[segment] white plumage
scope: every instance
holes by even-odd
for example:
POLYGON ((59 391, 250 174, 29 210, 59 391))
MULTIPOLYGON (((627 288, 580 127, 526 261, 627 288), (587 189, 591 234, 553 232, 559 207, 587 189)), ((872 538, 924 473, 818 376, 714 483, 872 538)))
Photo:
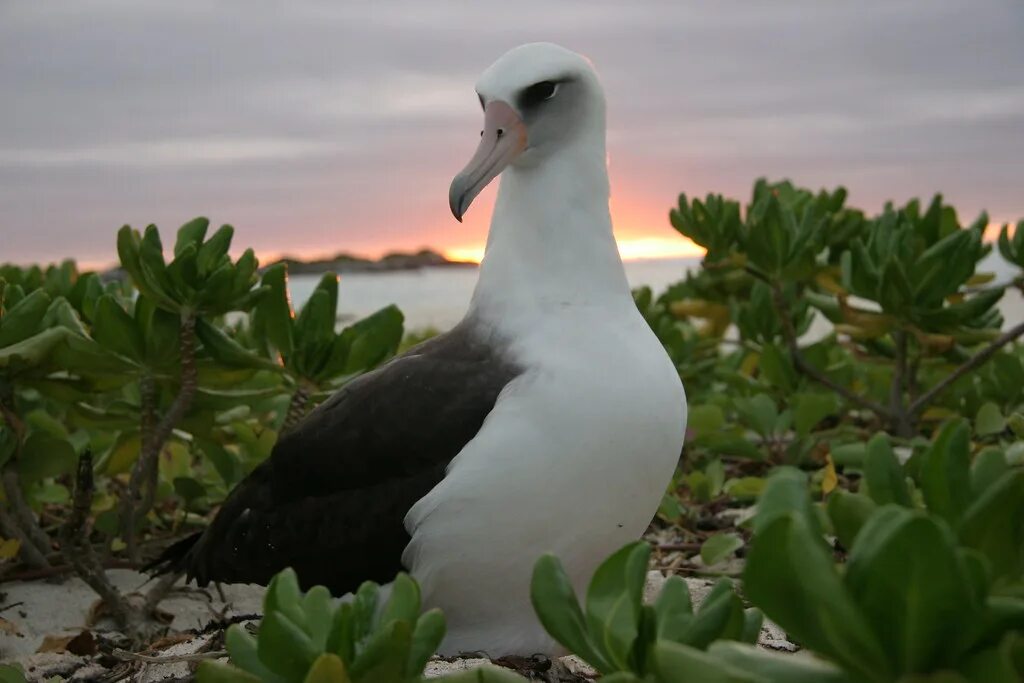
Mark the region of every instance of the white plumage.
POLYGON ((587 59, 552 44, 529 44, 508 52, 484 73, 477 86, 483 103, 504 102, 517 111, 526 128, 526 147, 504 168, 480 275, 468 315, 476 328, 493 337, 524 371, 504 388, 479 432, 450 463, 445 478, 411 508, 404 521, 412 539, 402 558, 422 587, 426 606, 443 608, 450 625, 443 652, 485 651, 493 656, 555 651, 529 604, 529 583, 534 562, 544 551, 558 554, 581 594, 598 562, 622 545, 639 537, 651 521, 680 454, 686 419, 686 397, 674 366, 634 305, 612 233, 605 145, 605 105, 601 85, 587 59), (531 84, 557 82, 549 111, 522 112, 516 103, 531 84), (558 97, 573 99, 555 107, 558 97))

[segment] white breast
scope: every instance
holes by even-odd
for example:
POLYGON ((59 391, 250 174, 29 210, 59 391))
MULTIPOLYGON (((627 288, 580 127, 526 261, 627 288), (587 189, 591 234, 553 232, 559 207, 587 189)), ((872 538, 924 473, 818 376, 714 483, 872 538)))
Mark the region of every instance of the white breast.
POLYGON ((567 307, 562 315, 508 323, 518 327, 512 352, 526 371, 506 387, 480 432, 453 461, 445 479, 410 510, 405 522, 413 538, 403 559, 422 586, 426 605, 442 607, 449 620, 449 633, 442 650, 446 653, 483 650, 494 656, 554 651, 529 602, 529 582, 534 562, 544 551, 558 554, 581 594, 598 562, 618 548, 641 535, 652 518, 679 457, 685 427, 686 405, 682 385, 667 355, 636 310, 609 318, 607 308, 567 307))

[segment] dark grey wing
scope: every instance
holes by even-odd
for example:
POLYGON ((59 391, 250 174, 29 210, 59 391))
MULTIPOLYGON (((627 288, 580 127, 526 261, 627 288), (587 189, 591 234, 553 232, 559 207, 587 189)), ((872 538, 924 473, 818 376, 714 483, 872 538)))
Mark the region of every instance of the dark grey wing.
POLYGON ((448 463, 476 434, 504 386, 520 371, 502 358, 495 346, 477 337, 466 323, 346 385, 277 443, 270 457, 233 490, 208 529, 197 540, 173 546, 162 560, 162 570, 183 569, 203 586, 210 581, 263 584, 284 567, 294 567, 303 586, 325 585, 337 596, 356 589, 363 580, 389 581, 402 569, 400 557, 409 539, 403 523, 407 511, 443 478, 448 463))

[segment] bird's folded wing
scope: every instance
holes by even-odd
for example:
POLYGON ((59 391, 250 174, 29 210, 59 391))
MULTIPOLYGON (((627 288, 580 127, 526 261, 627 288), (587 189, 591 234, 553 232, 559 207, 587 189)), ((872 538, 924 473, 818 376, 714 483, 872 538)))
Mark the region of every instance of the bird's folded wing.
POLYGON ((400 556, 409 539, 402 522, 407 510, 442 479, 449 461, 474 437, 506 384, 520 372, 491 345, 480 341, 462 326, 347 384, 294 429, 281 437, 270 457, 232 492, 209 528, 181 558, 179 565, 202 584, 211 581, 263 583, 286 566, 295 568, 303 585, 325 584, 337 595, 356 589, 362 580, 387 581, 401 568, 400 556))

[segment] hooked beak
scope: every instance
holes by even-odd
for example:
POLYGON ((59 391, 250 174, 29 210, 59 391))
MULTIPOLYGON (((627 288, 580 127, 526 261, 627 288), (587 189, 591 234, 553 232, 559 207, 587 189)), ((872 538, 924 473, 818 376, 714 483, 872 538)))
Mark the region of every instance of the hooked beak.
POLYGON ((453 180, 450 187, 449 200, 451 211, 459 222, 473 200, 486 185, 504 170, 527 146, 527 133, 525 124, 512 107, 504 101, 494 100, 486 104, 484 126, 480 143, 474 155, 467 165, 453 180))

